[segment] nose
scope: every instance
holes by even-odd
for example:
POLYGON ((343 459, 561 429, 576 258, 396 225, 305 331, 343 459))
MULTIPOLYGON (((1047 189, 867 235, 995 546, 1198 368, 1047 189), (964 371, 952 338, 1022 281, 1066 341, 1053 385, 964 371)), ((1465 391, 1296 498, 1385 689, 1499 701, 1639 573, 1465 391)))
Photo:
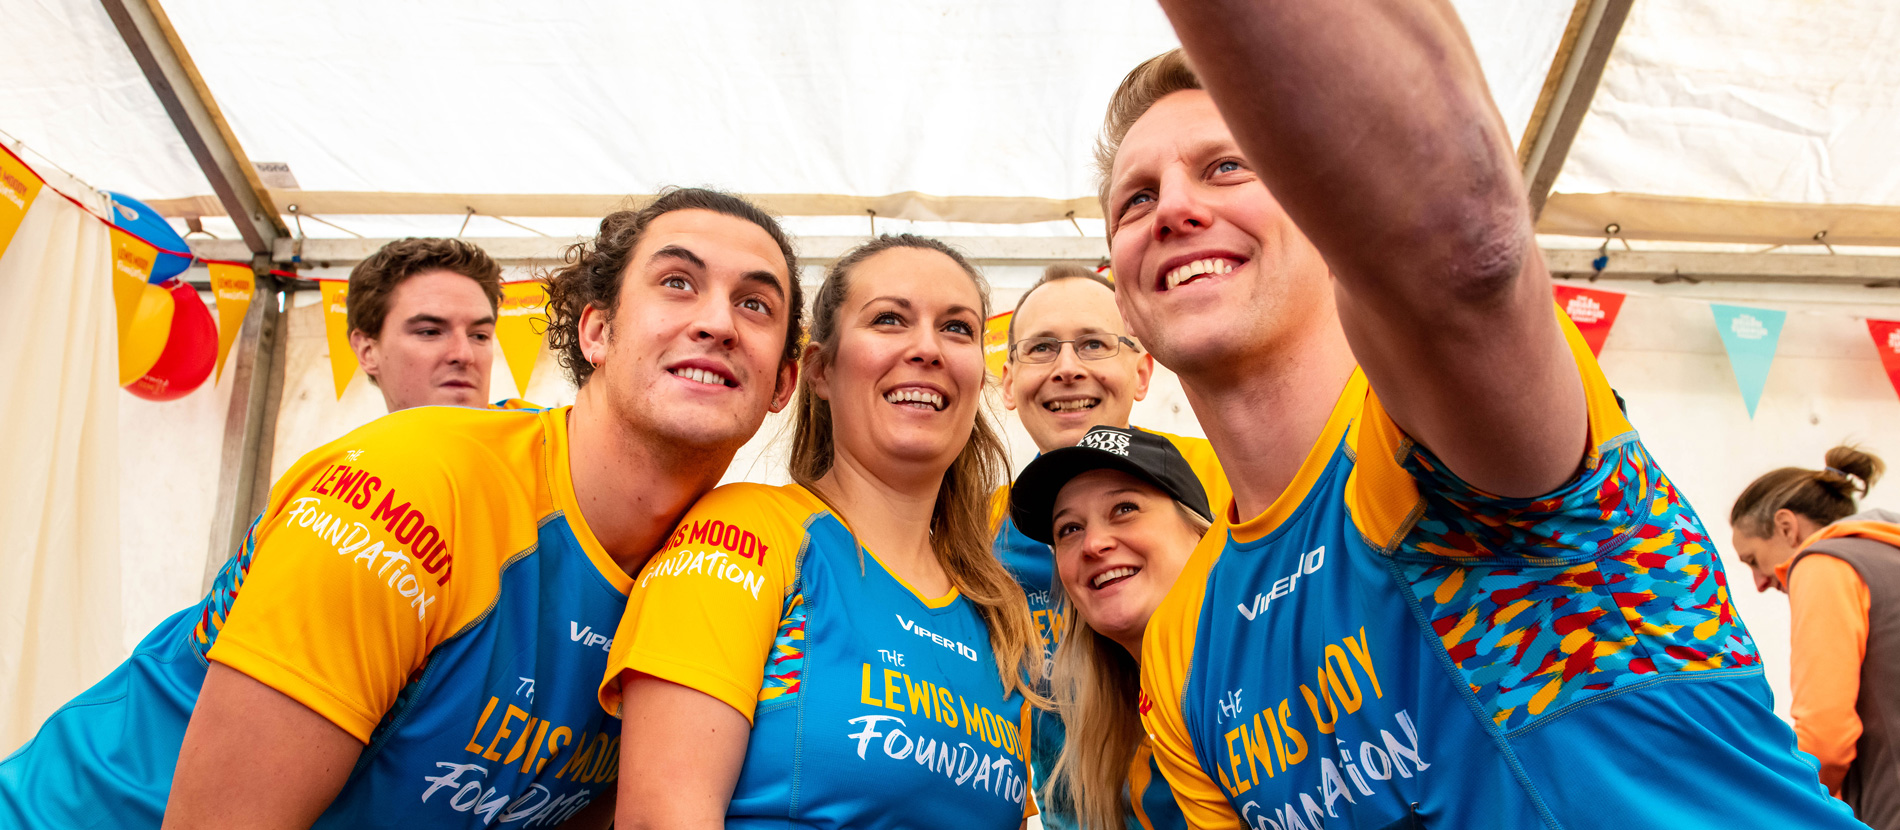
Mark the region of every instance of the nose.
POLYGON ((1177 170, 1163 176, 1157 191, 1157 203, 1153 231, 1155 240, 1160 241, 1181 233, 1194 233, 1207 228, 1212 222, 1212 213, 1200 197, 1200 191, 1189 182, 1185 174, 1177 170))
POLYGON ((737 331, 731 304, 723 298, 715 300, 709 299, 703 302, 693 326, 693 337, 695 341, 710 342, 722 347, 731 348, 736 341, 737 331))
POLYGON ((449 349, 446 358, 447 362, 452 365, 466 365, 472 363, 474 355, 474 346, 470 343, 471 338, 466 334, 449 337, 449 349))
POLYGON ((1057 358, 1052 367, 1051 380, 1072 382, 1080 380, 1084 377, 1082 362, 1073 342, 1062 344, 1059 348, 1057 358))
POLYGON ((1765 593, 1776 587, 1775 580, 1771 575, 1766 574, 1756 571, 1754 574, 1754 579, 1758 592, 1765 593))
POLYGON ((919 326, 912 329, 906 360, 914 365, 942 366, 943 351, 938 333, 926 327, 919 326))

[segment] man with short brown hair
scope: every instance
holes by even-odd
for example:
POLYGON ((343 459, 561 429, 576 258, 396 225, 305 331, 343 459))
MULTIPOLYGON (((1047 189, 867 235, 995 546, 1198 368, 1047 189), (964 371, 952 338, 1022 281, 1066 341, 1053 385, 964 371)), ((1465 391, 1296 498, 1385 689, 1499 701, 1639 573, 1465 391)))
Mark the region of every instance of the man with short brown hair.
POLYGON ((365 372, 380 389, 390 412, 426 405, 485 406, 488 396, 496 315, 502 292, 499 265, 477 246, 454 238, 405 238, 388 244, 352 269, 347 296, 351 348, 365 372))

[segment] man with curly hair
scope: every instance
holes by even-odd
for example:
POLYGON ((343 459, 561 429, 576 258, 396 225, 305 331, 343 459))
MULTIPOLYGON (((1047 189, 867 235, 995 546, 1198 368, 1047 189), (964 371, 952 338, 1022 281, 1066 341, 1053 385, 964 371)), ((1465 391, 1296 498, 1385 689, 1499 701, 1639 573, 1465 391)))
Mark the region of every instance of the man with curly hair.
MULTIPOLYGON (((718 482, 738 449, 793 393, 802 301, 791 243, 773 219, 742 199, 709 190, 673 190, 641 210, 613 213, 543 281, 549 290, 549 341, 580 388, 572 407, 514 411, 433 406, 395 412, 305 456, 277 481, 266 509, 203 601, 163 622, 117 670, 48 719, 34 740, 0 764, 0 826, 129 827, 605 826, 612 815, 620 726, 594 699, 634 576, 695 501, 718 482)), ((701 528, 735 541, 738 529, 701 528)))

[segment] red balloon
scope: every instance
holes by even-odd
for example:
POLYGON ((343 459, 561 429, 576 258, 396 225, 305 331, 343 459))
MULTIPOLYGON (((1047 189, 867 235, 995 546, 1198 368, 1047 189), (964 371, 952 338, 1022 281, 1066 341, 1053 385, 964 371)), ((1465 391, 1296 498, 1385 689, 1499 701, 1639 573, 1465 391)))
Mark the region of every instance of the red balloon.
POLYGON ((195 290, 183 281, 173 280, 163 286, 171 295, 174 303, 170 334, 163 350, 151 368, 141 377, 124 387, 134 395, 152 401, 172 401, 196 390, 210 375, 214 367, 218 337, 215 321, 195 290))

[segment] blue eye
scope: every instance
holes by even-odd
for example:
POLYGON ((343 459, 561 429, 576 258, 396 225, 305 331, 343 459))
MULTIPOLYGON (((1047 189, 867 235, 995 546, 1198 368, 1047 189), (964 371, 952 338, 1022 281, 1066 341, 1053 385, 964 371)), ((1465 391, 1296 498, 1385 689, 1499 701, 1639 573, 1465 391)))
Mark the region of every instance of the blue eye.
POLYGON ((974 334, 974 329, 969 323, 962 321, 953 321, 945 326, 945 330, 950 330, 963 335, 969 336, 974 334))
POLYGON ((1215 169, 1216 173, 1225 173, 1236 172, 1245 168, 1240 161, 1230 159, 1221 161, 1217 164, 1215 169))

